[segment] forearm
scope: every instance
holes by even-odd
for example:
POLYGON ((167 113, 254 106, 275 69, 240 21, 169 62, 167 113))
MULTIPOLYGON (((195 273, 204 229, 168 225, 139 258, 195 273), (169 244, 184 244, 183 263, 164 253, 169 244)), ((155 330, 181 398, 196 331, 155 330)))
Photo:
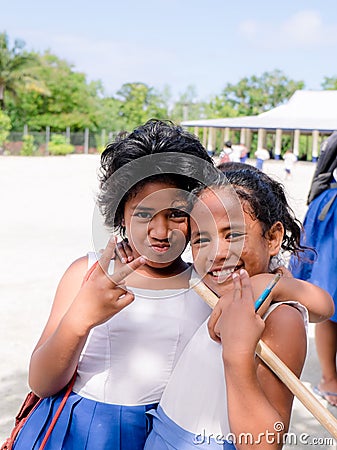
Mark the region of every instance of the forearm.
MULTIPOLYGON (((326 291, 311 283, 291 277, 282 276, 278 283, 274 287, 269 297, 269 301, 279 302, 286 301, 297 301, 307 308, 309 313, 309 318, 311 322, 320 322, 330 317, 334 312, 334 304, 332 298, 326 291)), ((259 274, 252 277, 251 278, 255 299, 259 296, 269 282, 274 278, 275 274, 259 274)))
POLYGON ((89 330, 85 331, 79 327, 76 326, 76 322, 70 314, 66 314, 53 334, 40 346, 34 351, 30 361, 29 378, 29 383, 32 390, 41 397, 45 397, 53 395, 59 391, 69 382, 75 371, 78 363, 81 352, 88 336, 89 330))
POLYGON ((326 291, 311 283, 294 278, 283 277, 275 288, 274 297, 275 295, 277 301, 283 301, 292 300, 297 301, 303 305, 308 309, 310 322, 320 322, 330 317, 334 312, 334 306, 332 298, 326 291))
POLYGON ((246 449, 277 449, 283 447, 278 443, 282 442, 282 432, 285 432, 283 421, 277 410, 271 405, 263 391, 257 378, 256 367, 253 356, 248 363, 241 360, 234 363, 225 363, 225 373, 227 392, 228 415, 231 432, 235 435, 236 439, 235 445, 237 450, 246 449), (275 430, 281 422, 282 423, 280 435, 275 430))

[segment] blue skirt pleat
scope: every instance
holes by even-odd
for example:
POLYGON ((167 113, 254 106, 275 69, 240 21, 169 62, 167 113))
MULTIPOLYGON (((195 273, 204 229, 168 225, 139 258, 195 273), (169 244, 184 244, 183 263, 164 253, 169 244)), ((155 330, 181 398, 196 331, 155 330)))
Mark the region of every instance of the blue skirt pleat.
MULTIPOLYGON (((160 406, 158 406, 157 410, 152 410, 148 413, 153 416, 153 428, 148 438, 147 438, 144 450, 191 450, 195 449, 208 450, 236 450, 234 444, 230 442, 218 439, 217 440, 206 436, 198 435, 185 430, 178 425, 168 417, 160 406)), ((192 410, 190 414, 194 414, 192 410)))
POLYGON ((336 281, 337 267, 337 196, 337 189, 329 189, 317 197, 309 206, 303 224, 305 232, 301 240, 302 244, 314 248, 317 253, 316 257, 312 252, 306 251, 299 263, 293 256, 290 261, 290 269, 294 277, 310 282, 326 290, 333 297, 335 304, 335 314, 329 319, 337 323, 337 285, 336 281), (319 218, 324 208, 331 199, 333 202, 327 212, 324 218, 319 218))
MULTIPOLYGON (((155 408, 158 404, 153 404, 141 406, 123 406, 103 403, 84 398, 72 392, 47 442, 45 450, 143 450, 147 436, 151 430, 152 421, 146 414, 148 410, 155 408)), ((14 445, 13 450, 38 450, 47 430, 64 395, 64 390, 57 395, 44 399, 29 417, 19 434, 14 445)))

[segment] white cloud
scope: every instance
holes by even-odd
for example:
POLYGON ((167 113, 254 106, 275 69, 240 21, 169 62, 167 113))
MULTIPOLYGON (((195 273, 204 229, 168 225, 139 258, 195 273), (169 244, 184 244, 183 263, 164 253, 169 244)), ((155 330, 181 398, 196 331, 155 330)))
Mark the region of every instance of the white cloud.
POLYGON ((256 21, 252 19, 239 23, 238 33, 251 44, 262 49, 272 49, 277 50, 294 49, 309 49, 316 46, 324 45, 328 47, 337 45, 337 24, 330 25, 324 24, 321 16, 318 11, 310 10, 304 10, 292 15, 282 22, 270 24, 270 22, 256 21))
POLYGON ((294 42, 298 45, 308 45, 313 44, 320 43, 322 37, 325 32, 321 17, 319 13, 314 11, 303 11, 298 13, 291 17, 281 25, 280 29, 281 33, 289 39, 294 42))

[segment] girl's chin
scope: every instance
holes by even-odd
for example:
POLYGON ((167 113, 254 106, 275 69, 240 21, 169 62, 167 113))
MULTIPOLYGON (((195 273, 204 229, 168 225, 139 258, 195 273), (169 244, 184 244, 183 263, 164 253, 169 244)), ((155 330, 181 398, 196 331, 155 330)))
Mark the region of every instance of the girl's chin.
POLYGON ((219 277, 214 277, 210 275, 206 275, 203 279, 204 284, 215 293, 220 297, 222 295, 226 292, 228 291, 228 286, 232 284, 231 283, 232 279, 231 276, 222 279, 219 277))

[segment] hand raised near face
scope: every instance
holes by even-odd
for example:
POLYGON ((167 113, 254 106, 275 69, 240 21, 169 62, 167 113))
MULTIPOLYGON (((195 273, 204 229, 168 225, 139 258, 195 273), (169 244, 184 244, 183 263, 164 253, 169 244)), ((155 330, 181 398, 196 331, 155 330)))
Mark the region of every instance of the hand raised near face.
POLYGON ((105 322, 131 303, 134 299, 134 294, 123 287, 124 282, 126 277, 146 262, 146 258, 141 256, 128 264, 126 264, 117 271, 110 275, 108 271, 111 260, 115 254, 116 243, 115 239, 110 239, 100 258, 89 271, 78 294, 71 305, 72 313, 77 315, 78 321, 81 321, 84 331, 105 322))
POLYGON ((127 239, 123 239, 123 240, 117 243, 116 244, 115 251, 115 255, 119 258, 121 262, 125 264, 125 263, 130 262, 134 260, 134 255, 133 257, 132 249, 129 244, 127 239))
POLYGON ((264 322, 259 315, 255 312, 253 290, 249 276, 245 270, 241 270, 239 274, 233 273, 233 288, 220 298, 218 303, 212 313, 208 323, 209 332, 211 337, 222 344, 223 350, 223 359, 230 361, 235 361, 240 362, 240 358, 249 357, 254 357, 255 349, 258 341, 264 329, 264 322))

